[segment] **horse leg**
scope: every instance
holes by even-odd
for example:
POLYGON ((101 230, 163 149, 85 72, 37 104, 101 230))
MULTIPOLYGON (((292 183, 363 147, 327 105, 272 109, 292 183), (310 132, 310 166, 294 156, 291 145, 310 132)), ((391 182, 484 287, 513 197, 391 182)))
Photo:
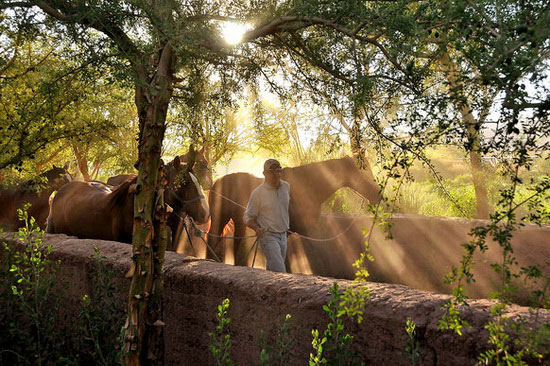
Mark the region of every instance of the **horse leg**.
POLYGON ((235 236, 234 243, 234 262, 236 266, 247 266, 248 262, 247 255, 249 251, 245 244, 246 240, 240 238, 244 237, 246 232, 246 225, 241 221, 235 221, 234 238, 235 236))
POLYGON ((207 239, 206 258, 216 260, 217 255, 219 259, 223 264, 225 256, 225 241, 220 238, 224 227, 229 220, 225 220, 219 216, 215 217, 211 217, 211 224, 207 239), (211 252, 214 251, 215 255, 211 252))
POLYGON ((52 214, 50 208, 50 213, 47 218, 45 232, 48 233, 55 233, 55 228, 52 214))
POLYGON ((55 227, 53 217, 53 203, 54 197, 50 196, 48 200, 49 208, 49 213, 46 222, 45 232, 48 233, 55 233, 55 227))
POLYGON ((183 229, 184 222, 182 221, 186 219, 177 218, 173 223, 169 218, 166 226, 171 229, 171 246, 166 250, 173 251, 179 253, 184 253, 185 242, 181 243, 182 239, 183 229))

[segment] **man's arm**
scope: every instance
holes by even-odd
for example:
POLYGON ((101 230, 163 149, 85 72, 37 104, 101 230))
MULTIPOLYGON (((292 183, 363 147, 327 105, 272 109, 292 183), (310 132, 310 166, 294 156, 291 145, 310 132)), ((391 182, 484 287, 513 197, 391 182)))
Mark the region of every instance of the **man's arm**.
POLYGON ((261 238, 264 234, 264 232, 260 225, 257 223, 256 219, 259 213, 260 202, 259 201, 259 197, 257 197, 256 191, 253 191, 250 197, 244 216, 244 220, 247 226, 254 230, 257 236, 257 237, 261 238))
POLYGON ((256 221, 256 219, 252 219, 247 222, 246 221, 246 225, 255 231, 257 237, 260 238, 264 235, 264 231, 256 221))

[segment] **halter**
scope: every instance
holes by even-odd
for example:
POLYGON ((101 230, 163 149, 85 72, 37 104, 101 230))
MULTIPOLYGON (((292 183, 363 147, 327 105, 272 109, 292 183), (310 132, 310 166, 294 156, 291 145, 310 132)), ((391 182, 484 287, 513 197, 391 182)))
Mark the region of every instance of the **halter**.
POLYGON ((173 189, 175 199, 181 204, 182 204, 184 208, 187 205, 200 200, 204 199, 205 197, 204 195, 200 194, 189 200, 182 200, 176 193, 175 195, 175 190, 171 187, 172 191, 173 189))
MULTIPOLYGON (((184 208, 188 205, 195 202, 200 200, 205 199, 205 195, 199 194, 191 199, 187 200, 184 200, 181 198, 176 194, 176 190, 174 187, 174 181, 173 172, 170 172, 169 183, 169 188, 172 192, 175 199, 178 202, 182 205, 182 208, 184 208)), ((184 187, 185 186, 187 185, 187 181, 184 179, 182 183, 184 187)), ((189 174, 191 174, 190 171, 189 174)))

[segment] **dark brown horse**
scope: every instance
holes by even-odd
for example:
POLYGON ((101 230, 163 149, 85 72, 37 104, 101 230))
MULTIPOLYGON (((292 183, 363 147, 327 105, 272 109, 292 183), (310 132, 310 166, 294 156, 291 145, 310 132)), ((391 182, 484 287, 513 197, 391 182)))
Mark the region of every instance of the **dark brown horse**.
MULTIPOLYGON (((199 151, 195 151, 192 144, 189 150, 186 154, 179 156, 182 163, 188 163, 192 157, 194 161, 193 174, 198 178, 201 185, 204 189, 210 189, 212 185, 212 174, 210 169, 208 160, 204 157, 204 147, 199 151)), ((121 174, 109 178, 106 183, 113 186, 116 186, 126 181, 127 180, 136 176, 135 174, 121 174)))
POLYGON ((48 200, 52 192, 59 189, 62 186, 72 180, 65 167, 61 168, 53 166, 53 168, 41 174, 38 179, 33 179, 19 185, 13 189, 0 189, 0 224, 10 230, 15 230, 25 225, 18 219, 17 210, 23 207, 26 202, 32 204, 28 210, 29 217, 34 217, 37 224, 43 229, 46 225, 46 221, 49 210, 48 200))
MULTIPOLYGON (((132 238, 134 211, 133 205, 134 197, 133 187, 137 181, 137 176, 134 177, 115 187, 98 182, 71 182, 62 187, 54 198, 50 208, 50 214, 46 231, 50 233, 63 233, 80 237, 118 241, 131 243, 132 238)), ((208 205, 201 187, 196 177, 192 174, 193 162, 182 164, 178 156, 174 161, 166 165, 168 182, 164 200, 173 208, 173 213, 168 220, 171 227, 173 222, 179 222, 179 216, 191 215, 199 223, 208 221, 209 215, 208 205)))
MULTIPOLYGON (((325 201, 340 188, 345 187, 351 188, 374 204, 378 203, 381 199, 378 186, 371 176, 357 168, 352 158, 346 157, 339 159, 335 159, 313 163, 297 167, 284 168, 282 172, 282 179, 290 183, 291 197, 289 210, 290 218, 290 230, 308 236, 308 230, 316 225, 321 213, 321 205, 325 201)), ((215 250, 218 257, 223 258, 224 248, 217 236, 221 235, 226 224, 232 219, 235 225, 234 236, 241 237, 245 235, 246 226, 243 219, 244 211, 251 193, 264 180, 246 173, 235 173, 224 176, 216 181, 209 194, 209 202, 211 209, 211 227, 208 241, 211 248, 215 250)), ((246 250, 239 239, 234 240, 235 265, 246 265, 246 250)))

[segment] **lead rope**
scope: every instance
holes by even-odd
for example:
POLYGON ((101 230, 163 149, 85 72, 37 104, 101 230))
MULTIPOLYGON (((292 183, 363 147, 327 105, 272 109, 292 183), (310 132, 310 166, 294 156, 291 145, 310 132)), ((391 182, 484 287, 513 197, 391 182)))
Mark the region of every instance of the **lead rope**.
POLYGON ((182 221, 183 226, 186 232, 190 245, 192 249, 193 253, 193 254, 196 258, 197 256, 192 240, 186 224, 185 220, 180 218, 182 221))
MULTIPOLYGON (((298 237, 312 241, 321 242, 326 242, 331 241, 341 236, 346 233, 353 225, 358 217, 363 216, 358 214, 354 215, 352 220, 348 227, 340 233, 332 237, 328 238, 321 239, 315 238, 300 234, 296 232, 288 230, 289 233, 292 234, 299 236, 298 237)), ((209 192, 212 192, 226 200, 246 210, 246 207, 214 190, 210 190, 209 192)), ((232 239, 242 239, 246 238, 257 237, 255 236, 232 237, 228 237, 220 236, 206 232, 206 234, 210 236, 225 239, 223 238, 232 239)), ((199 231, 203 232, 203 231, 197 228, 199 231)), ((364 203, 364 198, 362 203, 364 203)))
MULTIPOLYGON (((184 219, 179 215, 173 211, 173 215, 174 214, 183 221, 183 225, 186 231, 188 238, 189 241, 195 255, 196 256, 195 250, 193 246, 191 238, 184 219)), ((215 258, 216 261, 221 263, 222 262, 213 249, 204 239, 201 234, 201 236, 199 236, 204 243, 205 243, 206 247, 212 254, 215 258)), ((196 227, 193 219, 190 216, 191 222, 194 228, 202 233, 203 233, 203 231, 196 227)))
POLYGON ((248 258, 252 250, 253 249, 255 248, 253 260, 252 265, 251 267, 253 268, 254 266, 257 253, 258 245, 258 237, 256 237, 256 239, 253 244, 253 246, 252 246, 247 254, 246 258, 248 258))

